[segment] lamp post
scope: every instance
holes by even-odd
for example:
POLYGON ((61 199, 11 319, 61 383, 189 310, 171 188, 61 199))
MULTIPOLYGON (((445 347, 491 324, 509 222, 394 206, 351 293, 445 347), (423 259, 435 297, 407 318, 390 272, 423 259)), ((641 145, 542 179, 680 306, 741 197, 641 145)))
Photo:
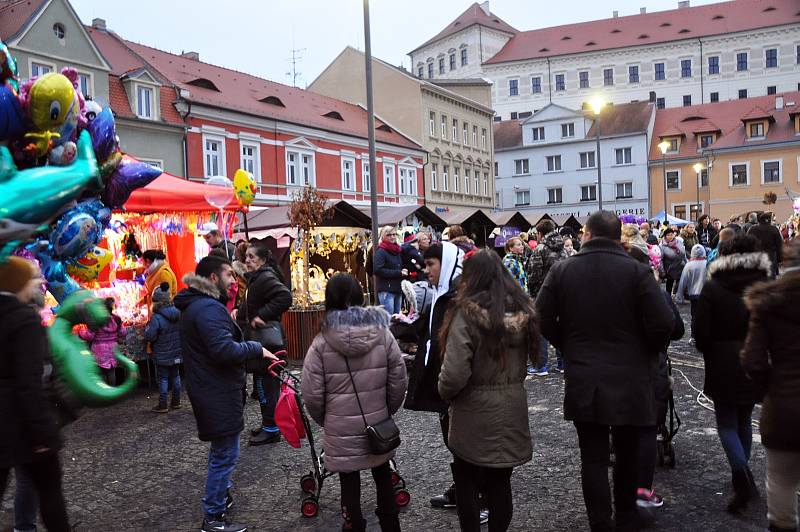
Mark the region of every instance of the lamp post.
POLYGON ((596 162, 597 166, 598 200, 598 210, 603 210, 603 202, 602 183, 601 166, 600 143, 600 114, 602 109, 606 103, 602 97, 598 96, 589 101, 589 103, 595 115, 596 135, 596 162))
POLYGON ((667 192, 668 190, 666 172, 666 159, 665 155, 670 146, 670 143, 666 141, 663 141, 657 145, 662 154, 662 170, 664 186, 664 222, 665 228, 668 224, 667 203, 667 192))
POLYGON ((701 177, 701 173, 705 166, 699 162, 693 165, 693 169, 695 170, 696 174, 696 209, 695 222, 699 222, 700 212, 700 195, 701 177))

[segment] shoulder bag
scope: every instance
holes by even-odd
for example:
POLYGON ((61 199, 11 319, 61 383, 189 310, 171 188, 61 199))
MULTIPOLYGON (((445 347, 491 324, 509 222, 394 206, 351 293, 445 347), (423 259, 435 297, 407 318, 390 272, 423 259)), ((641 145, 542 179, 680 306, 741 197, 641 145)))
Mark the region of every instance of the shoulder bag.
POLYGON ((368 424, 361 404, 349 364, 348 358, 344 357, 350 379, 353 386, 360 412, 365 425, 364 432, 367 436, 370 448, 372 454, 377 455, 385 454, 393 450, 399 446, 401 442, 399 429, 391 416, 373 426, 368 424))
MULTIPOLYGON (((280 322, 275 320, 267 321, 265 327, 256 329, 251 327, 251 319, 249 315, 249 308, 247 300, 248 291, 246 291, 244 300, 247 337, 248 340, 256 341, 271 352, 279 351, 285 348, 285 341, 282 327, 280 322)), ((268 360, 260 358, 258 359, 251 359, 246 361, 246 371, 251 373, 254 372, 265 372, 268 366, 268 360)))

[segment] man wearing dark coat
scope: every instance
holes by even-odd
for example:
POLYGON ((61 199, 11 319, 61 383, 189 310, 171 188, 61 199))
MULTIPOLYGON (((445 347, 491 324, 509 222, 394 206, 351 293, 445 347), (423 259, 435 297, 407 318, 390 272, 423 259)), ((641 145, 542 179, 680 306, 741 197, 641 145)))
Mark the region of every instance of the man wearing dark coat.
POLYGON ((758 223, 750 228, 748 234, 756 238, 759 243, 759 249, 767 254, 772 264, 772 277, 777 277, 779 268, 783 255, 783 239, 778 228, 772 225, 772 213, 768 212, 763 212, 758 217, 758 223))

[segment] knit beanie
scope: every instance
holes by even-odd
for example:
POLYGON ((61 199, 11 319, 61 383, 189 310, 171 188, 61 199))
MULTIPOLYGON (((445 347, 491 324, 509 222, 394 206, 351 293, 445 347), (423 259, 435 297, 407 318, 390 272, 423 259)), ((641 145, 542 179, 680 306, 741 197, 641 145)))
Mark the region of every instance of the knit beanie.
POLYGON ((153 304, 161 306, 170 304, 171 300, 171 296, 169 283, 164 282, 154 290, 152 296, 152 300, 153 304))
POLYGON ((22 290, 30 280, 34 278, 35 273, 35 269, 32 263, 25 259, 15 256, 9 256, 4 263, 0 263, 0 292, 8 292, 16 294, 22 290))

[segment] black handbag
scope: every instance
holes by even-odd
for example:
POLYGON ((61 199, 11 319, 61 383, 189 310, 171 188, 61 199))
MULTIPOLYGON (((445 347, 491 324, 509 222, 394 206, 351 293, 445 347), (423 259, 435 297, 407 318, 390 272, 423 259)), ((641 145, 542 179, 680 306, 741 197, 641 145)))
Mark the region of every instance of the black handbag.
POLYGON ((385 454, 397 448, 401 442, 399 429, 391 416, 374 425, 370 425, 367 423, 350 368, 348 359, 344 357, 350 379, 353 386, 360 412, 365 425, 364 432, 367 436, 370 448, 372 454, 377 455, 385 454))
MULTIPOLYGON (((282 350, 286 347, 285 337, 281 323, 276 320, 266 322, 265 326, 254 330, 250 325, 251 320, 249 314, 249 309, 247 303, 247 291, 244 299, 245 309, 245 318, 247 322, 246 329, 246 339, 259 342, 265 348, 274 353, 282 350)), ((270 361, 262 358, 250 359, 246 361, 246 372, 251 373, 266 372, 270 361)))

